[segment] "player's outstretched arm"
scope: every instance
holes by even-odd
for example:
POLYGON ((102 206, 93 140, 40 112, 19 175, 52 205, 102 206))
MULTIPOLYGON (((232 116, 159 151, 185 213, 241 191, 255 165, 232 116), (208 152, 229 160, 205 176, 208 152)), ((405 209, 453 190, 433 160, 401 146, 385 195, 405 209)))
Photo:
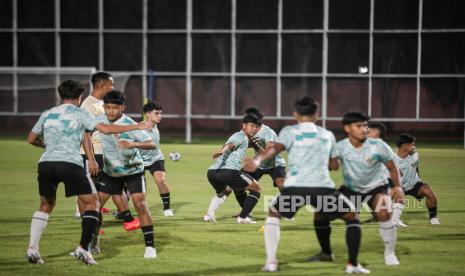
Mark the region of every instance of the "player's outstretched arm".
POLYGON ((215 159, 222 155, 223 154, 229 151, 230 151, 234 150, 235 146, 233 143, 228 143, 223 146, 219 152, 215 152, 212 156, 213 159, 215 159))
POLYGON ((28 136, 28 143, 37 147, 45 148, 46 146, 44 142, 40 139, 39 135, 31 131, 28 136))
POLYGON ((151 140, 147 140, 142 142, 131 141, 123 140, 119 140, 118 142, 118 146, 122 149, 126 149, 137 148, 147 150, 155 149, 156 148, 156 144, 151 140))
POLYGON ((267 147, 266 150, 256 155, 253 159, 247 158, 244 159, 244 165, 243 170, 247 172, 255 172, 258 167, 263 160, 269 159, 273 157, 281 152, 285 149, 284 145, 279 143, 273 143, 273 147, 267 147))
POLYGON ((149 121, 144 121, 135 125, 110 125, 102 123, 98 123, 95 128, 97 130, 105 134, 112 134, 126 132, 136 130, 147 130, 153 128, 153 124, 149 121))

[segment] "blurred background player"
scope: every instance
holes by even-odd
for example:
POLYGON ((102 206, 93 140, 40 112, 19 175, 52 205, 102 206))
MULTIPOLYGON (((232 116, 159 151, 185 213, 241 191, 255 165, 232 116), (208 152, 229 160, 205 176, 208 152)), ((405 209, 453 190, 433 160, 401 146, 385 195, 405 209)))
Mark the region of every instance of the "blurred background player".
MULTIPOLYGON (((80 107, 96 117, 104 113, 103 102, 103 98, 106 94, 114 89, 113 85, 114 81, 111 74, 106 72, 97 72, 91 76, 92 90, 91 94, 85 98, 80 107)), ((103 169, 103 151, 99 132, 96 131, 91 134, 86 132, 85 135, 91 135, 93 158, 89 159, 87 157, 82 146, 80 152, 83 158, 85 170, 94 177, 103 169), (93 170, 97 170, 97 172, 92 172, 93 170)), ((112 198, 115 205, 117 207, 118 213, 128 209, 128 202, 126 194, 122 193, 121 195, 113 195, 112 198)), ((79 219, 81 214, 79 210, 79 200, 78 202, 75 214, 75 218, 79 219)), ((108 208, 102 208, 102 213, 108 213, 108 208)))
MULTIPOLYGON (((374 123, 372 122, 368 124, 368 137, 375 139, 381 139, 392 156, 394 162, 398 170, 399 176, 402 180, 402 174, 399 169, 399 165, 396 158, 396 155, 392 149, 385 141, 387 130, 386 126, 382 123, 374 123)), ((403 211, 404 207, 404 202, 401 200, 393 200, 392 207, 393 222, 400 227, 408 227, 402 221, 397 219, 403 211)), ((388 192, 392 197, 391 190, 392 186, 393 186, 389 171, 386 167, 382 167, 388 177, 389 185, 388 192)), ((367 223, 373 222, 377 222, 376 216, 372 211, 372 217, 366 220, 367 223)))
POLYGON ((330 236, 331 232, 330 221, 337 218, 343 219, 346 223, 346 242, 349 254, 349 258, 345 273, 357 273, 366 274, 370 272, 359 264, 357 260, 361 237, 361 228, 354 205, 335 189, 335 185, 330 176, 329 170, 337 170, 339 166, 337 159, 338 155, 335 138, 332 132, 320 127, 315 124, 319 115, 319 104, 307 96, 296 101, 293 115, 298 124, 284 127, 280 132, 278 140, 272 146, 261 152, 252 160, 246 161, 244 171, 253 171, 258 168, 261 162, 268 159, 285 150, 288 152, 289 168, 289 175, 286 179, 280 193, 273 201, 273 206, 269 208, 269 212, 265 226, 265 237, 266 263, 262 270, 266 272, 274 272, 278 270, 278 264, 276 255, 280 237, 280 217, 293 218, 298 210, 308 203, 318 210, 314 214, 314 224, 317 237, 321 247, 321 252, 315 256, 311 257, 308 261, 334 261, 330 243, 330 236), (325 202, 330 202, 346 210, 335 209, 331 210, 324 208, 325 202))
POLYGON ((170 207, 170 191, 166 179, 166 174, 164 156, 160 149, 160 134, 157 125, 161 122, 162 116, 162 106, 158 102, 155 101, 149 102, 143 106, 143 111, 147 121, 153 122, 153 129, 147 131, 155 144, 156 148, 152 150, 139 150, 144 161, 145 170, 150 171, 158 188, 163 205, 163 216, 170 217, 174 216, 174 212, 170 207))
MULTIPOLYGON (((402 180, 402 185, 406 195, 412 196, 419 200, 426 197, 426 205, 428 209, 430 222, 433 225, 438 225, 440 223, 437 217, 437 199, 430 186, 424 182, 419 176, 419 155, 415 150, 416 137, 402 132, 396 140, 397 148, 398 146, 396 157, 403 175, 402 180)), ((400 220, 401 213, 398 213, 396 218, 399 222, 400 220)))
POLYGON ((211 201, 208 210, 203 219, 207 222, 215 222, 215 212, 224 202, 227 196, 224 193, 229 193, 227 190, 228 186, 237 193, 241 193, 245 190, 249 191, 243 203, 241 212, 236 219, 237 223, 246 223, 244 224, 257 223, 248 216, 259 200, 261 189, 258 182, 248 174, 241 170, 241 164, 244 157, 249 146, 250 139, 257 133, 261 124, 261 120, 256 116, 252 114, 248 114, 242 118, 242 127, 241 131, 235 133, 228 139, 219 152, 213 153, 214 164, 209 167, 207 175, 209 182, 215 190, 216 194, 211 201))
POLYGON ((360 210, 361 201, 368 200, 368 204, 379 222, 379 232, 385 246, 384 259, 386 265, 398 265, 399 262, 395 254, 395 246, 397 238, 397 231, 396 226, 391 218, 391 199, 388 195, 387 190, 390 176, 393 183, 392 193, 395 200, 403 200, 404 195, 400 182, 399 174, 393 159, 390 148, 382 141, 379 139, 368 138, 368 123, 369 117, 362 113, 358 112, 349 112, 344 115, 343 120, 343 127, 348 136, 348 138, 338 142, 339 158, 341 162, 343 174, 343 184, 339 190, 347 197, 354 200, 358 210, 360 210), (389 170, 389 176, 385 173, 384 166, 389 170))
POLYGON ((77 195, 83 211, 82 222, 82 231, 80 243, 73 255, 78 259, 89 265, 97 264, 88 250, 89 244, 99 221, 99 211, 100 207, 96 189, 91 179, 88 178, 83 166, 82 158, 79 152, 81 141, 85 130, 90 131, 98 130, 103 133, 114 133, 147 128, 144 124, 125 126, 116 126, 100 123, 91 115, 83 109, 78 108, 84 88, 78 81, 68 80, 60 84, 58 89, 62 104, 43 112, 28 136, 28 142, 35 146, 45 148, 38 165, 38 175, 40 202, 39 210, 34 213, 31 224, 29 247, 27 251, 27 258, 30 263, 44 264, 39 252, 39 241, 47 225, 49 216, 55 206, 57 185, 61 182, 65 183, 65 197, 77 195), (43 140, 38 136, 43 135, 43 140))
MULTIPOLYGON (((130 194, 135 208, 138 214, 138 218, 133 218, 128 213, 128 209, 122 212, 125 219, 124 227, 128 231, 136 229, 140 227, 143 233, 145 242, 144 258, 156 258, 156 251, 154 247, 154 237, 152 217, 146 203, 146 185, 143 161, 138 149, 154 149, 155 145, 149 135, 144 131, 132 131, 114 135, 102 135, 101 139, 102 141, 104 153, 104 163, 103 172, 98 183, 100 186, 98 194, 101 205, 104 206, 110 195, 121 194, 125 186, 130 194)), ((108 124, 119 125, 132 125, 136 124, 132 119, 123 113, 125 108, 125 97, 120 91, 110 91, 103 99, 104 103, 105 115, 101 115, 96 118, 108 124)))

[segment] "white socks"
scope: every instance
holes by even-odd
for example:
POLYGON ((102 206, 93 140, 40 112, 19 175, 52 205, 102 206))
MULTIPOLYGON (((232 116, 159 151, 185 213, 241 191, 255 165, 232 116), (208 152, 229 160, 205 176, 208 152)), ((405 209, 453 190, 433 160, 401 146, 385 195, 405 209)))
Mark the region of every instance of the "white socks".
POLYGON ((391 218, 391 220, 379 223, 379 232, 385 246, 385 250, 384 254, 387 255, 395 254, 395 247, 397 236, 397 227, 396 227, 391 218))
POLYGON ((392 219, 395 224, 399 222, 400 220, 400 218, 404 208, 404 204, 398 203, 393 203, 392 205, 393 211, 392 215, 392 219))
POLYGON ((208 209, 207 214, 212 215, 214 215, 216 211, 225 201, 227 197, 225 194, 223 197, 219 198, 216 194, 212 199, 210 203, 210 205, 208 209))
POLYGON ((265 240, 266 256, 266 263, 275 262, 277 262, 276 254, 279 242, 280 236, 280 219, 275 217, 267 217, 265 224, 264 235, 265 240))
POLYGON ((36 211, 33 215, 31 223, 30 238, 29 248, 32 248, 38 250, 38 245, 42 234, 46 227, 48 222, 49 214, 40 211, 36 211))

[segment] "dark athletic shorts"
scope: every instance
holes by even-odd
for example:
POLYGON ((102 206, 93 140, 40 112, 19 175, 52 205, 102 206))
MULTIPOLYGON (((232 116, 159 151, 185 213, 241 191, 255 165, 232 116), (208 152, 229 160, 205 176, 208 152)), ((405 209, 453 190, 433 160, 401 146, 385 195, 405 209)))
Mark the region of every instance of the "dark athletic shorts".
POLYGON ((56 191, 59 183, 63 182, 65 186, 65 196, 67 197, 84 194, 92 194, 97 192, 95 187, 92 182, 89 181, 87 174, 83 167, 69 162, 48 161, 38 163, 38 172, 39 194, 47 198, 54 198, 56 195, 56 191))
POLYGON ((308 205, 313 206, 315 212, 319 212, 328 220, 333 220, 340 217, 349 212, 355 212, 355 206, 343 195, 337 190, 332 188, 314 187, 285 187, 273 201, 272 205, 276 211, 286 218, 292 218, 301 207, 308 205))
POLYGON ((130 194, 141 193, 146 193, 146 183, 144 173, 130 175, 118 177, 113 177, 106 174, 102 172, 97 183, 100 186, 98 190, 101 192, 112 195, 121 195, 124 189, 126 187, 130 194))
POLYGON ((212 169, 207 171, 207 176, 208 180, 215 190, 218 195, 228 186, 235 191, 242 191, 252 183, 256 180, 253 177, 246 173, 239 170, 227 169, 212 169))

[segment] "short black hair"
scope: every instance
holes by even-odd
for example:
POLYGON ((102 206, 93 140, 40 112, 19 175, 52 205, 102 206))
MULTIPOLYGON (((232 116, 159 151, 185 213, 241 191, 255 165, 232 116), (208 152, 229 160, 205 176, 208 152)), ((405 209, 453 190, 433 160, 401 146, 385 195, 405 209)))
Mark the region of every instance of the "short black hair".
POLYGON ((395 142, 396 142, 397 147, 399 147, 403 145, 404 144, 408 144, 416 142, 416 138, 414 136, 407 133, 401 133, 397 138, 395 142))
POLYGON ((64 80, 58 87, 59 94, 61 99, 77 99, 81 96, 84 91, 84 87, 83 86, 80 82, 73 80, 64 80))
POLYGON ((362 112, 349 112, 345 114, 342 121, 343 123, 343 125, 349 125, 353 123, 364 122, 369 120, 370 118, 370 117, 362 112))
POLYGON ((119 91, 115 90, 113 90, 109 92, 104 96, 103 100, 105 104, 111 104, 124 105, 125 103, 125 97, 123 93, 119 91))
POLYGON ((259 108, 255 107, 249 107, 244 110, 244 112, 246 115, 249 114, 253 114, 257 116, 260 120, 262 120, 264 116, 264 114, 259 108))
POLYGON ((311 98, 306 96, 295 101, 295 111, 300 115, 314 115, 318 112, 319 108, 319 103, 311 98))
POLYGON ((154 110, 161 110, 162 108, 161 104, 156 101, 148 101, 143 107, 143 112, 145 113, 150 112, 154 110))
POLYGON ((369 123, 368 127, 370 128, 379 130, 381 140, 382 139, 384 139, 386 134, 387 130, 386 126, 382 123, 369 123))
POLYGON ((250 114, 245 115, 242 120, 242 123, 253 123, 259 125, 261 125, 262 124, 261 119, 254 114, 250 113, 250 114))
POLYGON ((94 73, 91 77, 91 82, 94 87, 97 83, 98 83, 102 81, 107 80, 113 76, 110 73, 106 72, 96 72, 98 73, 94 73))

